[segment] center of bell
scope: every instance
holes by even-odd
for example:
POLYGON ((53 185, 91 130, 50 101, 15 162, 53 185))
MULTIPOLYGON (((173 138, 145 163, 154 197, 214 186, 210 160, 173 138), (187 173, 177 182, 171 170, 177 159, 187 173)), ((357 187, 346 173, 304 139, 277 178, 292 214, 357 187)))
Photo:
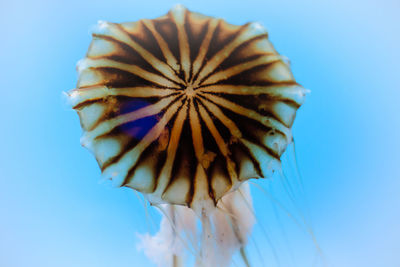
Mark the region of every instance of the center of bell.
POLYGON ((192 98, 196 95, 196 94, 195 90, 194 90, 192 85, 188 85, 186 88, 185 92, 187 96, 187 97, 192 98))

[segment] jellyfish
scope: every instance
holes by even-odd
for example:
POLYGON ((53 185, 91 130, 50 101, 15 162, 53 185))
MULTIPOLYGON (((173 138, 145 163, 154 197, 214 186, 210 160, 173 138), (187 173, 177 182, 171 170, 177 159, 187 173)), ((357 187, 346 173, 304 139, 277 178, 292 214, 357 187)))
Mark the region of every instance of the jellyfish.
POLYGON ((240 26, 230 24, 221 19, 192 12, 178 4, 165 15, 154 19, 143 19, 135 22, 115 23, 100 21, 93 33, 93 38, 85 58, 77 63, 79 77, 76 88, 67 93, 72 108, 77 111, 83 131, 80 143, 94 154, 104 178, 117 187, 127 187, 141 193, 150 204, 159 208, 163 215, 159 232, 154 236, 142 235, 142 249, 161 266, 181 266, 188 250, 195 259, 195 266, 229 266, 233 253, 240 251, 245 264, 249 265, 244 249, 255 220, 249 186, 246 180, 268 178, 280 167, 280 157, 292 140, 291 128, 298 108, 303 104, 306 90, 296 82, 284 58, 278 54, 269 40, 267 31, 258 23, 248 23, 240 26))

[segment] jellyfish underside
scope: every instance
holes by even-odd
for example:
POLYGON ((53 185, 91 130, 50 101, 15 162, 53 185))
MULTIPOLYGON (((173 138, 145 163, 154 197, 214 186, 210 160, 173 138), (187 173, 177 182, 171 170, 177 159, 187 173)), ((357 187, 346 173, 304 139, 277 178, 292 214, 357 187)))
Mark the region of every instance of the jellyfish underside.
MULTIPOLYGON (((147 19, 126 23, 100 22, 93 34, 93 40, 85 58, 78 63, 79 80, 76 88, 68 93, 73 108, 77 110, 84 133, 80 142, 94 154, 105 179, 111 179, 116 186, 126 186, 141 192, 152 205, 166 204, 187 206, 200 218, 207 217, 214 212, 221 199, 241 187, 246 180, 253 178, 269 178, 275 170, 280 168, 280 157, 288 144, 292 141, 291 130, 296 111, 304 101, 305 90, 296 82, 289 68, 273 47, 264 28, 255 22, 241 26, 231 25, 222 20, 191 12, 181 6, 177 6, 166 15, 152 20, 147 19)), ((237 198, 250 199, 236 194, 237 198)))

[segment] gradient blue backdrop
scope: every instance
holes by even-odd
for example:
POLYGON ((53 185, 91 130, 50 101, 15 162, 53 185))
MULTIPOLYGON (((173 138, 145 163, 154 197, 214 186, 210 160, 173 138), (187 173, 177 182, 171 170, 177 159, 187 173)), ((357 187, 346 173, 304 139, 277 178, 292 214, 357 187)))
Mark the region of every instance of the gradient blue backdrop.
MULTIPOLYGON (((220 1, 179 1, 193 11, 224 18, 231 23, 240 24, 250 21, 258 21, 265 25, 278 52, 290 58, 294 74, 298 81, 312 92, 299 112, 293 128, 299 165, 302 173, 312 228, 323 251, 327 266, 346 267, 400 267, 400 223, 400 91, 400 45, 400 2, 393 0, 340 0, 220 1)), ((76 81, 75 64, 85 53, 90 42, 89 30, 99 19, 116 22, 133 21, 142 18, 154 18, 167 12, 177 1, 121 1, 49 1, 0 0, 1 37, 0 46, 0 124, 0 267, 64 267, 152 266, 142 254, 136 250, 137 234, 148 230, 142 206, 131 190, 117 189, 98 182, 100 173, 93 157, 79 145, 80 129, 77 115, 63 104, 61 92, 74 88, 76 81)), ((287 234, 294 260, 280 255, 281 266, 312 267, 313 254, 308 235, 289 224, 287 234)), ((266 197, 258 190, 253 189, 258 217, 264 222, 275 216, 262 205, 266 197)), ((255 237, 261 252, 271 250, 257 233, 255 237)), ((249 254, 254 260, 254 266, 260 266, 254 248, 250 245, 249 254)), ((280 231, 279 222, 264 228, 272 233, 280 231)), ((265 263, 271 262, 267 251, 265 263)), ((269 181, 262 181, 261 185, 268 186, 269 181)), ((277 196, 283 193, 275 190, 277 196)))

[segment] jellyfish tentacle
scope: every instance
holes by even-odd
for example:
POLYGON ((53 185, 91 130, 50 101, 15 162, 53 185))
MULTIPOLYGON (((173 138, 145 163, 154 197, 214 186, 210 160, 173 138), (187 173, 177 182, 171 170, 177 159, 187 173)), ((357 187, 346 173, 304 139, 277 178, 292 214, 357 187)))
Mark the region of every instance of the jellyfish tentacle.
POLYGON ((166 77, 182 85, 185 84, 175 73, 168 64, 160 60, 134 40, 130 35, 121 25, 113 23, 107 22, 100 22, 98 29, 99 33, 95 33, 97 37, 105 36, 113 38, 129 46, 136 51, 155 69, 161 73, 166 77))
POLYGON ((212 241, 214 240, 213 235, 211 221, 207 214, 203 213, 201 216, 202 231, 200 256, 196 261, 196 266, 206 266, 207 259, 213 257, 214 249, 214 245, 212 241))
POLYGON ((169 211, 166 209, 175 206, 175 210, 174 213, 177 213, 176 208, 177 208, 175 205, 171 204, 154 204, 153 206, 157 208, 168 222, 171 227, 171 229, 177 233, 176 237, 177 237, 182 244, 193 256, 197 258, 198 257, 198 253, 196 250, 192 250, 188 243, 186 241, 180 233, 181 229, 180 229, 176 226, 181 226, 175 222, 174 221, 171 217, 172 216, 171 211, 170 209, 169 211))
POLYGON ((241 235, 239 229, 240 223, 238 223, 238 217, 234 212, 232 209, 231 205, 226 205, 223 203, 223 199, 221 199, 221 200, 218 204, 220 205, 219 209, 223 212, 225 216, 225 220, 227 221, 230 228, 235 238, 239 244, 239 249, 241 257, 246 267, 251 267, 250 263, 249 262, 247 254, 244 248, 245 248, 246 243, 242 236, 241 235))

